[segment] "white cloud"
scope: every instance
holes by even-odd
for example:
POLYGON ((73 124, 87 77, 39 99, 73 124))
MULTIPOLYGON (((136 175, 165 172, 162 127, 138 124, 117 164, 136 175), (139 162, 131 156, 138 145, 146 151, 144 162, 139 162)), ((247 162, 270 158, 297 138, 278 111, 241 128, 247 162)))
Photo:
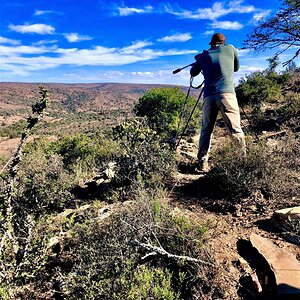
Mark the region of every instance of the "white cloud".
POLYGON ((57 67, 62 65, 81 66, 119 66, 137 62, 149 60, 165 56, 171 56, 197 53, 197 50, 184 50, 170 49, 165 51, 152 49, 148 47, 151 43, 147 42, 137 42, 127 47, 117 48, 109 48, 101 46, 97 46, 89 49, 46 47, 23 46, 11 47, 0 46, 0 70, 8 72, 12 75, 18 73, 19 75, 21 69, 23 74, 29 74, 35 70, 44 70, 57 67))
POLYGON ((273 11, 269 10, 264 10, 266 11, 260 11, 254 14, 252 19, 252 23, 256 24, 261 21, 265 20, 271 13, 273 11))
POLYGON ((240 69, 241 72, 246 73, 250 73, 259 71, 263 71, 264 69, 263 67, 247 66, 241 66, 240 69))
POLYGON ((80 35, 77 33, 66 33, 64 34, 63 34, 68 41, 68 42, 72 43, 74 42, 78 42, 88 40, 94 39, 92 37, 84 35, 80 35))
POLYGON ((214 31, 212 30, 208 30, 203 33, 205 35, 210 35, 214 34, 214 31))
MULTIPOLYGON (((63 81, 71 83, 78 82, 108 82, 139 83, 156 84, 161 83, 175 85, 173 84, 184 85, 189 85, 190 76, 189 71, 183 71, 175 75, 173 74, 171 69, 167 70, 160 70, 153 72, 146 71, 144 72, 140 71, 132 72, 122 72, 116 71, 96 72, 89 73, 85 72, 75 73, 65 73, 63 81)), ((61 77, 57 79, 52 81, 62 81, 61 77)))
POLYGON ((238 55, 241 56, 245 56, 249 54, 250 52, 250 50, 249 49, 245 49, 243 48, 239 49, 237 48, 238 55))
POLYGON ((20 43, 20 41, 11 39, 4 37, 0 36, 0 44, 4 44, 19 45, 20 43))
POLYGON ((124 47, 122 49, 122 53, 125 54, 133 54, 137 51, 136 50, 149 46, 151 46, 153 43, 145 41, 139 41, 134 43, 130 46, 124 47))
POLYGON ((44 24, 30 24, 32 25, 27 24, 25 25, 9 25, 9 29, 20 33, 30 33, 43 34, 41 35, 48 34, 53 34, 55 33, 55 29, 53 26, 44 24))
POLYGON ((18 55, 35 54, 40 54, 49 52, 52 50, 43 47, 27 46, 22 45, 22 46, 11 47, 9 46, 0 46, 0 57, 5 56, 11 57, 11 55, 20 54, 18 55))
POLYGON ((228 5, 231 12, 244 13, 250 13, 255 11, 256 10, 254 6, 250 5, 246 5, 244 6, 241 4, 245 1, 243 0, 232 0, 234 1, 230 1, 228 5))
POLYGON ((215 2, 212 7, 204 8, 200 8, 194 11, 190 11, 177 8, 173 8, 171 4, 165 5, 165 12, 172 14, 180 18, 189 19, 199 19, 214 20, 232 13, 239 13, 241 14, 254 12, 256 10, 254 6, 250 5, 243 5, 244 0, 234 0, 229 2, 227 7, 225 7, 225 2, 215 2))
POLYGON ((153 7, 151 6, 145 6, 144 8, 140 8, 126 7, 117 7, 118 14, 121 16, 126 16, 134 14, 140 14, 151 13, 153 11, 153 7))
POLYGON ((212 28, 215 28, 227 30, 238 30, 244 27, 243 24, 240 23, 236 21, 214 21, 211 25, 212 28))
POLYGON ((190 33, 184 33, 182 34, 178 33, 170 36, 166 36, 157 40, 157 41, 164 42, 185 42, 191 39, 192 39, 192 37, 190 33))
POLYGON ((40 10, 35 10, 34 16, 38 16, 50 13, 52 13, 52 11, 46 10, 48 11, 40 10))
POLYGON ((35 43, 32 44, 38 46, 41 45, 54 44, 58 43, 58 40, 41 40, 35 43))
POLYGON ((207 8, 199 9, 195 12, 197 13, 192 16, 197 19, 208 19, 213 20, 226 15, 230 13, 231 11, 230 9, 226 9, 224 6, 224 3, 220 2, 215 2, 212 7, 213 8, 207 8))
POLYGON ((259 71, 262 71, 266 68, 259 66, 253 66, 245 65, 241 65, 239 70, 238 72, 234 74, 234 78, 235 84, 238 84, 239 81, 247 75, 251 74, 251 73, 259 71))

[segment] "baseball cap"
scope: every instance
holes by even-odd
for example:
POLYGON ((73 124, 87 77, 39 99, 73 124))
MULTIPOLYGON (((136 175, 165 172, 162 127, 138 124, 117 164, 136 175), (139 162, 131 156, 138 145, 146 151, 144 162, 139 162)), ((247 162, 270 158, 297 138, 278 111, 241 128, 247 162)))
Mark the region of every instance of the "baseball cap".
POLYGON ((226 37, 221 33, 217 33, 213 35, 209 44, 212 45, 220 43, 225 43, 226 39, 226 37))

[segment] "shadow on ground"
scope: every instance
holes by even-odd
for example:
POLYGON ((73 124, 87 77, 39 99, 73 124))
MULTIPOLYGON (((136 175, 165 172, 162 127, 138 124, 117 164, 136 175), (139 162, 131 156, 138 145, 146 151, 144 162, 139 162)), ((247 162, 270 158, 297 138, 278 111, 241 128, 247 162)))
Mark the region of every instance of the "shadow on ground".
POLYGON ((211 212, 222 213, 226 214, 229 213, 234 213, 236 210, 236 205, 218 193, 212 185, 207 179, 204 174, 200 174, 196 175, 192 174, 193 178, 181 180, 180 182, 173 181, 168 183, 168 188, 172 195, 173 200, 186 205, 195 205, 200 206, 211 212))

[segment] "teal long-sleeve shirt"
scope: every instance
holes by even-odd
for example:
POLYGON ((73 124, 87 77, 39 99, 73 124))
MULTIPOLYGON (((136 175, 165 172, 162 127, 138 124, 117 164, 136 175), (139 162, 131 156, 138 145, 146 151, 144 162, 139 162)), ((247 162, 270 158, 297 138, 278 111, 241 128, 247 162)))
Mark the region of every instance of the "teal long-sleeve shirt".
POLYGON ((191 76, 196 77, 202 70, 204 78, 204 98, 213 95, 223 93, 231 93, 235 94, 233 73, 239 70, 239 58, 236 50, 233 45, 227 44, 229 45, 218 45, 208 50, 204 50, 201 54, 196 55, 196 61, 190 71, 191 76))

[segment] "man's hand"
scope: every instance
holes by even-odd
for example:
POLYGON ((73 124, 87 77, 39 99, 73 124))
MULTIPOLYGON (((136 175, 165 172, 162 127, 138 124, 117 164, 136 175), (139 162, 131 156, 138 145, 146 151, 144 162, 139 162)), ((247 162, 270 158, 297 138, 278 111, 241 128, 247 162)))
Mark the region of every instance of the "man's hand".
POLYGON ((198 53, 200 54, 195 55, 194 58, 196 61, 200 56, 202 54, 198 53))

